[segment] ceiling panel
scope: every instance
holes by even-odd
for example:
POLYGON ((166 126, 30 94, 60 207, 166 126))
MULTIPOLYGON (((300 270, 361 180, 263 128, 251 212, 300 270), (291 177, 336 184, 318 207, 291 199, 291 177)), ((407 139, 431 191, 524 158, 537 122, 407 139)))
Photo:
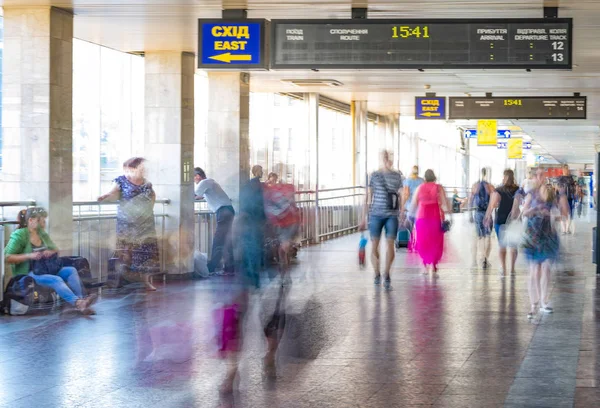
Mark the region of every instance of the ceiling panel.
MULTIPOLYGON (((588 96, 588 121, 531 121, 515 123, 534 136, 536 142, 559 160, 579 162, 593 162, 595 143, 600 143, 598 139, 600 119, 600 48, 597 40, 600 36, 600 0, 560 0, 560 17, 574 17, 574 68, 572 72, 558 71, 535 71, 461 70, 419 72, 410 70, 365 71, 332 71, 258 72, 252 74, 251 87, 254 92, 318 92, 346 102, 359 99, 368 101, 370 110, 384 114, 390 113, 413 114, 414 97, 428 91, 448 96, 483 95, 486 91, 499 95, 569 95, 577 91, 588 96), (282 83, 281 79, 334 79, 344 83, 340 88, 320 87, 301 88, 282 83)), ((541 18, 544 0, 375 0, 371 1, 347 0, 126 0, 0 0, 0 5, 15 7, 26 5, 52 5, 73 10, 75 14, 75 37, 124 51, 162 50, 196 51, 197 18, 220 18, 222 8, 247 8, 250 17, 263 18, 349 18, 351 6, 368 6, 370 18, 541 18)))

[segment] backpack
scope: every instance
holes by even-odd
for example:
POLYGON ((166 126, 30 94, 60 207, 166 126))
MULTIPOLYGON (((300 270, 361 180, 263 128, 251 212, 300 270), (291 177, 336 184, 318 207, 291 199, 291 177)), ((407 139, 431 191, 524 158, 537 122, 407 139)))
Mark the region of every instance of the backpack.
POLYGON ((490 195, 487 188, 487 182, 481 181, 477 192, 474 198, 474 203, 478 212, 483 212, 487 211, 490 199, 490 195))
POLYGON ((3 300, 0 305, 0 309, 4 314, 13 315, 24 315, 27 313, 34 302, 34 296, 35 282, 33 278, 29 276, 18 275, 11 278, 5 290, 3 300))

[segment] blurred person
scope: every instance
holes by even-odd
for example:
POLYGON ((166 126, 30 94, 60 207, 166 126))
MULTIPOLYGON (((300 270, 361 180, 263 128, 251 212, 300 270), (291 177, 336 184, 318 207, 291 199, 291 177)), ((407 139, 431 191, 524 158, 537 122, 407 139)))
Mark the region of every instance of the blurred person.
POLYGON ((453 190, 452 203, 452 209, 454 213, 460 213, 461 209, 468 200, 467 198, 461 198, 458 193, 458 191, 456 188, 453 190))
POLYGON ((114 179, 111 190, 98 198, 98 202, 118 200, 117 221, 116 235, 117 233, 116 253, 120 263, 120 274, 128 281, 141 281, 148 291, 156 291, 150 280, 151 274, 157 272, 159 268, 159 252, 155 224, 154 207, 156 196, 151 183, 146 179, 145 159, 141 157, 134 157, 124 162, 125 174, 114 179))
POLYGON ((234 269, 233 264, 234 262, 231 241, 231 232, 234 219, 235 213, 231 200, 218 183, 213 179, 207 177, 204 171, 200 167, 195 167, 195 176, 200 180, 195 187, 195 194, 197 199, 205 199, 210 210, 216 214, 217 226, 214 234, 211 254, 211 258, 208 264, 209 273, 214 273, 219 270, 224 259, 224 268, 223 270, 225 274, 232 274, 234 269))
POLYGON ((415 224, 416 232, 416 249, 420 256, 425 267, 425 273, 432 272, 437 273, 439 263, 443 254, 444 248, 444 231, 442 227, 442 223, 445 219, 444 212, 451 215, 451 208, 444 189, 441 185, 436 183, 436 176, 432 169, 428 169, 425 173, 425 183, 418 187, 416 191, 411 205, 416 215, 416 220, 415 224))
POLYGON ((260 270, 262 265, 264 238, 266 222, 264 199, 264 189, 261 180, 263 176, 263 168, 257 165, 252 168, 252 177, 240 191, 240 211, 237 220, 239 227, 240 234, 238 237, 240 247, 240 270, 251 282, 252 286, 259 287, 260 270))
POLYGON ((574 204, 576 197, 576 184, 574 179, 570 172, 569 166, 565 163, 562 168, 563 175, 558 178, 557 182, 558 194, 559 200, 565 198, 568 206, 568 213, 562 217, 562 231, 563 235, 570 234, 572 233, 572 223, 574 204))
POLYGON ((266 183, 268 185, 273 185, 277 184, 278 180, 278 174, 273 172, 272 172, 268 174, 268 175, 266 183))
POLYGON ((414 194, 418 187, 424 183, 424 179, 418 176, 419 170, 418 166, 413 166, 411 174, 407 180, 403 181, 403 201, 405 204, 405 209, 407 213, 408 223, 409 230, 411 233, 408 249, 412 251, 414 248, 416 236, 412 232, 414 225, 416 215, 413 211, 412 206, 412 202, 414 194))
POLYGON ((13 276, 27 275, 33 278, 37 285, 53 289, 61 298, 85 315, 91 315, 96 313, 91 307, 97 298, 95 295, 84 297, 82 282, 77 271, 74 267, 61 267, 59 262, 54 264, 58 267, 56 274, 36 274, 34 262, 55 259, 58 255, 58 249, 45 230, 47 212, 42 207, 33 207, 26 210, 19 218, 20 225, 25 225, 12 233, 5 249, 5 258, 6 262, 13 265, 13 276))
POLYGON ((469 203, 470 207, 474 207, 473 219, 476 229, 476 239, 473 248, 473 267, 477 267, 478 263, 478 258, 479 246, 483 245, 483 261, 482 265, 484 269, 490 268, 489 258, 491 250, 491 229, 484 221, 489 204, 490 198, 494 191, 492 185, 487 181, 488 173, 487 167, 481 170, 481 180, 473 185, 469 203))
POLYGON ((270 225, 274 228, 278 241, 278 256, 280 272, 283 283, 291 281, 289 275, 290 253, 295 239, 299 231, 300 214, 295 201, 295 189, 293 185, 289 184, 276 183, 277 175, 271 172, 269 179, 271 181, 266 186, 264 193, 264 206, 266 215, 270 225))
POLYGON ((575 200, 577 208, 577 213, 579 218, 583 217, 582 216, 583 210, 583 205, 585 194, 584 190, 582 186, 578 184, 576 187, 575 200))
MULTIPOLYGON (((490 225, 494 224, 494 229, 498 238, 499 248, 499 254, 501 265, 499 273, 501 278, 504 278, 506 269, 506 261, 507 249, 504 241, 501 236, 501 231, 509 220, 517 220, 519 213, 519 201, 517 197, 519 186, 515 183, 514 170, 508 169, 504 171, 503 184, 496 189, 491 198, 485 218, 486 225, 490 225), (495 218, 492 222, 492 212, 497 209, 495 218)), ((518 251, 516 247, 510 248, 511 256, 511 274, 515 274, 515 267, 518 251)))
POLYGON ((365 229, 368 217, 369 228, 372 244, 372 254, 371 258, 375 274, 374 285, 381 285, 380 258, 380 251, 379 246, 382 232, 384 228, 387 251, 386 261, 384 267, 384 288, 391 289, 390 269, 395 257, 394 244, 398 231, 400 212, 402 205, 402 177, 400 173, 393 169, 392 154, 386 150, 381 153, 382 166, 379 170, 372 173, 369 181, 369 185, 367 189, 362 220, 359 226, 361 230, 365 229))
MULTIPOLYGON (((549 306, 551 267, 558 257, 559 251, 559 238, 552 217, 552 212, 557 204, 554 189, 546 184, 544 172, 540 169, 537 173, 538 187, 527 196, 523 209, 523 214, 527 219, 526 233, 523 246, 525 254, 529 262, 529 274, 528 289, 531 307, 527 318, 532 319, 537 313, 539 307, 540 312, 552 313, 553 309, 549 306)), ((562 215, 568 215, 568 204, 565 199, 559 203, 559 209, 562 215)))

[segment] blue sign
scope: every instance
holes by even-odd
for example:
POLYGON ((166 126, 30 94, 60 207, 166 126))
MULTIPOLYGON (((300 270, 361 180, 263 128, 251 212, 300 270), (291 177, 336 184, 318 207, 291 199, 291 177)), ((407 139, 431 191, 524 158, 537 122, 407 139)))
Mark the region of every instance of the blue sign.
POLYGON ((446 97, 415 97, 415 119, 439 119, 446 120, 446 97))
POLYGON ((500 149, 507 149, 507 142, 497 142, 497 148, 500 149))
POLYGON ((198 67, 203 68, 230 68, 234 69, 245 68, 266 68, 266 58, 264 58, 264 20, 229 21, 215 20, 205 20, 199 19, 199 26, 198 67))
POLYGON ((532 143, 530 142, 524 142, 523 145, 523 149, 526 150, 531 150, 532 148, 532 143))
MULTIPOLYGON (((511 138, 511 134, 512 135, 510 130, 498 130, 497 133, 497 138, 500 139, 507 139, 511 138)), ((464 137, 468 139, 471 138, 477 138, 477 130, 475 129, 468 129, 464 130, 464 137)))

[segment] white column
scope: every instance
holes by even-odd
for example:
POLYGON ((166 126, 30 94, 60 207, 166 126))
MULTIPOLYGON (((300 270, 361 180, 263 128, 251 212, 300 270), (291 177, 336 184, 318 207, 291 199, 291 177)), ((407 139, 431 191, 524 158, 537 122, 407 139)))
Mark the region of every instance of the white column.
POLYGON ((145 144, 144 149, 147 160, 148 178, 152 182, 158 198, 168 198, 172 202, 167 208, 167 217, 165 221, 165 234, 161 243, 167 272, 171 274, 180 274, 192 272, 193 266, 194 215, 193 170, 194 132, 194 86, 195 58, 193 54, 176 52, 146 52, 145 57, 145 144))
POLYGON ((207 176, 216 180, 230 197, 236 209, 238 208, 240 187, 248 181, 250 172, 249 129, 250 94, 249 89, 250 74, 237 72, 230 73, 210 72, 208 76, 209 80, 209 99, 207 149, 207 164, 195 163, 205 170, 207 176))
POLYGON ((358 186, 362 185, 362 186, 366 185, 366 181, 368 176, 367 163, 367 126, 368 120, 367 101, 352 101, 351 105, 352 127, 353 132, 354 173, 354 184, 358 186))
POLYGON ((3 104, 3 151, 4 165, 3 176, 8 188, 21 199, 34 199, 49 212, 48 229, 57 246, 66 253, 72 251, 72 192, 73 186, 72 141, 72 78, 73 16, 70 12, 52 7, 4 7, 3 104))
POLYGON ((305 100, 307 112, 309 151, 310 190, 315 191, 315 210, 313 228, 311 232, 312 242, 320 242, 320 235, 319 192, 320 187, 319 174, 319 159, 320 161, 319 151, 319 94, 315 93, 310 93, 305 95, 305 100))

